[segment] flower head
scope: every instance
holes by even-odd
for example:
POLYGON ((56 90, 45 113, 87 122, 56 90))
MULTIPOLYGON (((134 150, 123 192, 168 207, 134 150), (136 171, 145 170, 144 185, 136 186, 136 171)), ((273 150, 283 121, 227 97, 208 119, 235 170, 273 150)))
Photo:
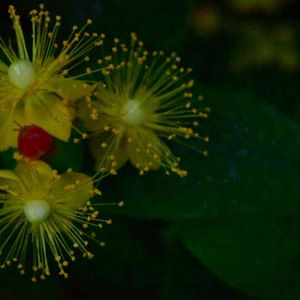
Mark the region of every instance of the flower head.
POLYGON ((92 258, 92 254, 87 248, 89 237, 95 240, 95 232, 90 235, 86 232, 86 227, 101 228, 104 221, 98 219, 99 212, 92 207, 89 199, 100 192, 93 188, 93 180, 84 174, 69 171, 59 176, 49 165, 41 161, 30 161, 25 160, 17 164, 15 171, 5 170, 0 170, 0 202, 2 207, 0 211, 0 236, 1 240, 0 249, 3 258, 1 268, 15 263, 21 273, 25 273, 30 255, 28 255, 29 249, 33 254, 33 275, 32 280, 36 282, 38 274, 43 280, 50 272, 50 256, 57 262, 59 274, 67 277, 66 267, 69 261, 75 260, 76 252, 81 252, 84 257, 92 258))
POLYGON ((163 139, 170 140, 188 139, 192 137, 201 138, 194 128, 199 124, 196 118, 207 118, 207 112, 201 112, 193 106, 194 97, 190 89, 194 86, 194 81, 188 77, 192 69, 186 69, 180 66, 180 58, 174 53, 166 58, 162 51, 150 53, 143 49, 143 43, 137 39, 136 33, 131 35, 131 44, 130 49, 116 39, 112 51, 112 55, 106 56, 97 62, 103 67, 104 83, 99 83, 93 94, 94 101, 89 101, 85 107, 81 107, 79 113, 91 135, 91 150, 97 161, 97 169, 101 171, 108 170, 114 174, 117 168, 121 166, 128 160, 143 173, 149 170, 164 167, 167 173, 172 171, 184 177, 188 173, 178 167, 180 159, 174 155, 163 139))
POLYGON ((58 44, 57 37, 61 23, 61 17, 57 15, 52 25, 49 12, 44 10, 44 6, 40 4, 40 10, 33 9, 30 13, 33 31, 27 36, 31 38, 31 43, 26 39, 20 21, 20 17, 13 6, 9 6, 9 15, 12 20, 16 38, 16 43, 7 45, 0 37, 0 50, 4 55, 4 60, 0 62, 0 152, 11 147, 16 147, 17 142, 18 128, 27 125, 36 125, 42 128, 50 134, 61 140, 67 141, 70 135, 74 113, 74 101, 84 97, 89 97, 91 87, 85 82, 76 79, 81 76, 92 71, 87 67, 86 73, 75 76, 68 76, 69 71, 83 62, 89 60, 87 54, 93 47, 102 45, 103 35, 99 36, 95 33, 89 34, 85 28, 93 22, 89 20, 81 29, 74 25, 68 38, 62 42, 62 45, 58 44))

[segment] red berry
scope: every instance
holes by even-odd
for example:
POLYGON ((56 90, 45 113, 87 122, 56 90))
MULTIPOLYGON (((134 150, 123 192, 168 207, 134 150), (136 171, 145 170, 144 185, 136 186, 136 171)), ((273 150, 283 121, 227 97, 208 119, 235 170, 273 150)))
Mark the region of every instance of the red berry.
POLYGON ((26 157, 33 159, 38 159, 52 149, 53 141, 53 137, 41 128, 35 125, 31 125, 29 126, 24 126, 20 131, 18 138, 18 149, 20 153, 26 157))

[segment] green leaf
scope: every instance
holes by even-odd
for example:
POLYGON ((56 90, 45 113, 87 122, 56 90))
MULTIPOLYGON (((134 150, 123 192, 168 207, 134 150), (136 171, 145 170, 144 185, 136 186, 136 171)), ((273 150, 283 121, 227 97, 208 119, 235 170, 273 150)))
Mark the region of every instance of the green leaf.
POLYGON ((181 155, 190 174, 187 178, 181 179, 174 176, 168 177, 156 171, 144 177, 131 174, 132 170, 125 170, 122 177, 114 179, 115 190, 124 195, 125 206, 122 210, 124 214, 154 218, 162 218, 172 220, 173 224, 167 234, 168 238, 177 236, 191 252, 203 263, 229 284, 247 293, 267 299, 299 299, 300 293, 299 251, 300 247, 300 205, 299 198, 300 162, 299 158, 300 146, 300 132, 299 127, 261 100, 250 96, 244 93, 207 91, 203 93, 213 102, 213 111, 208 124, 212 141, 209 146, 210 154, 208 158, 204 158, 195 153, 183 150, 181 155))
MULTIPOLYGON (((121 212, 126 215, 142 217, 171 219, 186 218, 208 218, 217 219, 224 216, 227 218, 254 214, 280 216, 299 216, 300 170, 300 128, 260 99, 255 98, 241 92, 215 91, 204 91, 206 97, 212 105, 213 111, 208 121, 202 125, 208 128, 211 141, 208 146, 209 154, 207 158, 198 153, 187 148, 174 149, 176 154, 180 153, 185 168, 190 172, 186 178, 179 178, 174 175, 166 176, 163 171, 152 172, 142 177, 133 169, 127 168, 120 170, 121 175, 110 179, 106 194, 125 201, 125 205, 121 212)), ((199 148, 203 148, 207 145, 199 144, 199 148)))
POLYGON ((73 143, 72 136, 69 142, 64 142, 56 139, 54 142, 54 148, 52 152, 48 154, 45 158, 49 164, 60 172, 65 172, 68 168, 72 168, 75 171, 81 171, 82 166, 84 162, 85 154, 85 150, 82 142, 77 144, 73 143))
POLYGON ((112 225, 104 227, 98 237, 107 242, 106 247, 100 249, 94 248, 95 259, 90 262, 78 259, 75 264, 70 265, 70 279, 76 283, 81 282, 80 288, 87 299, 92 299, 96 289, 104 299, 144 299, 147 294, 146 299, 171 299, 178 300, 188 296, 189 299, 206 299, 210 297, 220 298, 226 295, 231 299, 241 299, 246 300, 245 296, 238 298, 233 298, 237 293, 227 286, 218 278, 202 265, 185 249, 170 247, 162 243, 160 232, 165 226, 164 222, 112 217, 113 221, 112 225))
POLYGON ((17 153, 17 149, 13 148, 9 148, 7 151, 1 152, 0 153, 0 162, 1 168, 6 169, 14 169, 17 163, 13 156, 16 151, 17 153))
POLYGON ((300 225, 300 221, 281 218, 270 217, 267 215, 263 216, 252 214, 254 215, 241 218, 236 217, 214 221, 194 219, 183 220, 174 222, 166 234, 169 239, 172 236, 180 237, 187 248, 203 263, 219 276, 226 282, 236 288, 263 299, 299 299, 300 295, 300 277, 299 266, 300 244, 299 235, 300 225))

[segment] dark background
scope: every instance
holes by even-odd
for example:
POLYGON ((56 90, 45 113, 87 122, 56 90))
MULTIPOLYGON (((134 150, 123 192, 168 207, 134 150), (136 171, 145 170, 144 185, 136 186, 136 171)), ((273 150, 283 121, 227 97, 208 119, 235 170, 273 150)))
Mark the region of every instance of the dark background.
MULTIPOLYGON (((67 281, 54 276, 43 282, 32 284, 29 276, 21 276, 13 268, 0 271, 0 299, 219 299, 300 299, 300 207, 299 200, 300 158, 299 38, 298 1, 270 0, 224 0, 220 1, 182 0, 115 0, 91 1, 52 0, 43 2, 53 15, 60 14, 63 21, 62 38, 73 24, 83 24, 88 17, 94 19, 93 30, 107 33, 108 40, 118 37, 126 41, 133 30, 145 43, 147 49, 179 53, 185 66, 191 66, 197 83, 196 91, 203 95, 212 112, 209 120, 203 123, 203 132, 210 135, 209 156, 205 158, 190 149, 173 145, 173 149, 183 157, 184 163, 190 174, 187 178, 167 177, 160 171, 140 177, 129 165, 122 169, 120 176, 106 179, 101 186, 104 191, 103 201, 112 199, 125 201, 124 209, 106 208, 104 214, 112 217, 114 223, 103 230, 103 238, 107 243, 107 248, 94 249, 95 257, 91 262, 80 258, 70 266, 70 277, 67 281)), ((51 161, 59 170, 69 166, 80 169, 89 169, 89 161, 75 158, 85 153, 82 146, 59 144, 60 153, 51 161)), ((0 1, 0 27, 2 39, 7 40, 12 33, 6 1, 0 1)), ((27 13, 40 2, 18 0, 13 3, 20 13, 24 27, 30 30, 27 13)), ((11 166, 10 152, 1 155, 1 164, 5 167, 11 166)))

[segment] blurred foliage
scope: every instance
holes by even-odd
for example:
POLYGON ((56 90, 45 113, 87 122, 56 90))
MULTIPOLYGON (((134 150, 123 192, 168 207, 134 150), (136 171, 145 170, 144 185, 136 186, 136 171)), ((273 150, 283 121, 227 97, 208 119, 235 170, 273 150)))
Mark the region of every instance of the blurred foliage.
MULTIPOLYGON (((211 38, 219 34, 230 34, 235 38, 234 46, 232 50, 231 61, 229 65, 233 71, 241 71, 245 72, 249 69, 259 67, 266 65, 275 65, 285 71, 298 71, 300 66, 299 63, 299 52, 297 36, 297 31, 292 24, 282 21, 276 25, 270 26, 264 22, 257 22, 257 18, 255 18, 255 8, 264 12, 269 12, 280 8, 283 3, 274 0, 264 1, 244 1, 232 0, 232 6, 238 8, 241 14, 247 11, 248 15, 241 23, 241 19, 235 19, 225 11, 221 11, 220 7, 211 5, 201 5, 197 6, 193 14, 192 26, 196 34, 203 38, 206 36, 211 38), (236 31, 237 25, 239 29, 236 31)), ((241 17, 237 12, 233 17, 241 17)))
POLYGON ((234 8, 243 13, 250 13, 254 11, 260 11, 265 12, 271 14, 277 12, 280 8, 285 5, 287 1, 279 0, 262 0, 264 1, 256 0, 229 0, 229 2, 234 8))
POLYGON ((232 63, 235 69, 239 70, 247 68, 255 68, 255 67, 267 64, 274 64, 286 71, 291 71, 299 69, 299 53, 296 41, 296 34, 292 27, 282 25, 274 28, 271 30, 266 30, 254 24, 247 26, 241 30, 241 42, 242 46, 236 50, 236 53, 232 63))
MULTIPOLYGON (((192 66, 199 90, 212 110, 211 117, 202 125, 212 141, 207 145, 199 141, 194 144, 198 151, 179 145, 171 145, 182 158, 190 176, 186 178, 168 177, 159 171, 140 176, 128 165, 120 171, 120 176, 106 178, 100 185, 104 193, 103 202, 125 200, 125 208, 104 207, 103 214, 113 217, 113 224, 103 230, 103 238, 108 246, 95 251, 95 259, 89 262, 80 259, 70 266, 70 279, 65 282, 55 276, 44 282, 33 285, 28 277, 20 277, 14 269, 1 270, 0 299, 242 299, 270 299, 279 300, 300 299, 300 234, 300 210, 299 197, 300 161, 299 157, 300 145, 299 52, 299 23, 296 12, 300 9, 296 1, 267 0, 263 1, 237 0, 209 1, 159 0, 110 0, 62 1, 44 1, 48 9, 63 16, 62 32, 68 32, 69 27, 90 17, 94 18, 94 30, 108 33, 108 40, 116 36, 126 40, 130 31, 136 31, 150 50, 159 49, 179 52, 184 64, 192 66), (204 158, 200 152, 208 146, 209 156, 204 158)), ((71 167, 93 173, 92 164, 84 143, 77 144, 60 142, 48 159, 59 171, 71 167)), ((0 2, 2 38, 8 39, 9 20, 6 16, 7 3, 0 2)), ((23 18, 35 2, 14 0, 23 18)), ((10 158, 14 150, 1 154, 0 161, 3 167, 12 167, 15 162, 10 158)))

